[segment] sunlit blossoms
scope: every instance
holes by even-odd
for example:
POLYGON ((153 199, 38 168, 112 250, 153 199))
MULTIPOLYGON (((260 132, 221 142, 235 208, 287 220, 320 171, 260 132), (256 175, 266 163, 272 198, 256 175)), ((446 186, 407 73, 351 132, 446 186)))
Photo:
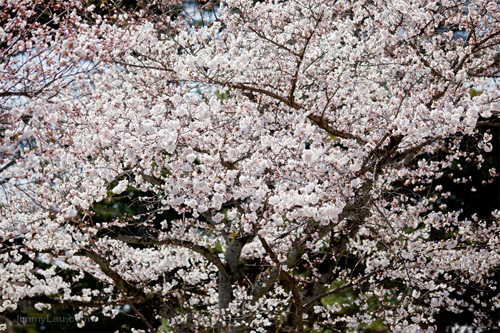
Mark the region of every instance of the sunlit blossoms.
POLYGON ((500 211, 487 207, 457 207, 459 193, 452 193, 449 184, 459 184, 473 193, 471 170, 482 174, 482 187, 498 186, 498 168, 488 162, 497 147, 500 99, 500 5, 495 1, 318 0, 262 1, 232 0, 199 4, 164 1, 138 1, 132 12, 104 1, 92 6, 83 1, 1 1, 0 54, 0 311, 14 311, 22 300, 33 301, 39 311, 58 303, 79 308, 76 320, 80 326, 101 316, 113 317, 126 304, 152 333, 159 327, 181 332, 298 332, 328 329, 340 331, 381 329, 412 332, 437 330, 436 318, 443 313, 470 313, 477 328, 498 327, 499 295, 497 288, 500 259, 500 211))

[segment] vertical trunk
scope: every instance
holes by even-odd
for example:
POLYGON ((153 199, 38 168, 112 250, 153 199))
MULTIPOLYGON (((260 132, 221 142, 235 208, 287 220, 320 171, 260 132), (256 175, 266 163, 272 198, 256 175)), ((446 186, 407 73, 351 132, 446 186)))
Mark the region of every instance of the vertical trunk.
POLYGON ((219 308, 221 310, 226 309, 233 298, 232 281, 227 277, 220 273, 219 272, 218 283, 219 308))
MULTIPOLYGON (((219 310, 223 310, 227 309, 234 296, 232 285, 238 278, 238 265, 243 247, 251 238, 249 236, 245 237, 234 239, 229 243, 225 258, 227 270, 231 277, 228 277, 223 274, 219 273, 218 284, 219 310)), ((235 323, 222 321, 219 324, 218 331, 221 332, 240 333, 246 331, 246 327, 235 323)))

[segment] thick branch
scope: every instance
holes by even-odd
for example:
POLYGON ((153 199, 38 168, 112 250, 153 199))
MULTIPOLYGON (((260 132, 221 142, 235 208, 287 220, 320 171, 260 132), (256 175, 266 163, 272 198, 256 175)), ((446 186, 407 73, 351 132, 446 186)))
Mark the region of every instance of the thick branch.
POLYGON ((227 270, 230 274, 229 276, 225 275, 220 272, 218 284, 219 302, 219 308, 224 309, 228 307, 233 298, 233 292, 232 283, 237 279, 238 263, 240 259, 242 250, 244 246, 248 241, 252 237, 244 237, 235 239, 229 242, 225 257, 227 270))
POLYGON ((244 91, 250 91, 256 93, 262 94, 277 100, 295 109, 299 109, 303 108, 303 106, 291 100, 271 91, 241 83, 234 83, 226 82, 210 79, 209 78, 211 84, 216 84, 225 86, 244 91))
POLYGON ((274 252, 270 246, 267 242, 263 237, 259 236, 260 241, 267 253, 271 258, 276 265, 278 269, 280 274, 287 282, 288 286, 292 292, 294 298, 294 302, 296 310, 297 324, 296 323, 297 329, 296 333, 303 332, 303 317, 304 309, 302 303, 302 298, 300 294, 296 283, 292 276, 291 276, 285 271, 281 267, 281 265, 274 252))
POLYGON ((125 280, 116 272, 111 268, 111 266, 107 260, 99 255, 95 252, 90 250, 85 249, 81 249, 75 254, 89 258, 99 265, 103 273, 112 279, 119 290, 120 290, 140 301, 144 301, 148 299, 148 296, 143 292, 135 287, 125 280))
POLYGON ((500 122, 488 121, 479 121, 481 122, 477 122, 477 127, 500 127, 500 122))
POLYGON ((200 254, 217 267, 222 274, 229 278, 231 277, 226 267, 219 258, 218 256, 213 253, 207 248, 196 244, 190 241, 175 239, 168 238, 160 240, 156 239, 139 237, 129 236, 124 235, 120 234, 115 238, 121 241, 131 244, 142 245, 171 245, 186 248, 200 254))
POLYGON ((262 275, 257 279, 253 285, 253 293, 252 304, 254 304, 269 291, 274 284, 278 280, 279 274, 277 267, 273 267, 269 272, 267 277, 263 271, 262 275))
POLYGON ((366 140, 352 134, 343 132, 335 129, 322 117, 315 115, 311 114, 306 117, 310 120, 316 125, 331 135, 342 138, 347 139, 351 139, 356 140, 359 144, 364 145, 367 143, 366 140))
MULTIPOLYGON (((296 102, 292 99, 293 95, 288 98, 286 98, 278 94, 268 90, 239 83, 235 84, 221 81, 211 80, 211 83, 216 84, 227 86, 236 89, 244 91, 249 91, 262 94, 277 100, 293 108, 298 110, 303 109, 303 105, 296 102)), ((359 137, 352 134, 343 132, 335 129, 323 118, 316 115, 311 114, 306 117, 310 120, 316 125, 324 130, 328 133, 334 136, 346 139, 351 139, 356 140, 359 144, 363 145, 367 143, 367 141, 359 137)))
POLYGON ((229 243, 226 253, 225 259, 227 263, 227 267, 231 274, 234 275, 237 273, 237 269, 238 263, 240 259, 242 250, 245 245, 249 241, 253 239, 253 236, 248 236, 244 237, 238 238, 229 243))
POLYGON ((411 162, 419 151, 426 146, 440 139, 438 138, 431 138, 433 139, 429 139, 414 147, 406 149, 406 150, 401 153, 401 158, 403 158, 404 164, 407 165, 411 162))

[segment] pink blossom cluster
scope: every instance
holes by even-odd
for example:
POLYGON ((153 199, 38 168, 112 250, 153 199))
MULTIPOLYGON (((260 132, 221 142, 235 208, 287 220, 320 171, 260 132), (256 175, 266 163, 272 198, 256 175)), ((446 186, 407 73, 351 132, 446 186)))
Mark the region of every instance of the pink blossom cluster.
MULTIPOLYGON (((449 209, 445 202, 452 194, 439 182, 460 159, 468 159, 470 168, 480 168, 496 143, 483 126, 497 126, 500 107, 500 6, 496 1, 406 0, 305 0, 271 1, 232 0, 203 3, 193 11, 180 2, 152 1, 131 14, 104 1, 100 9, 81 1, 34 1, 2 0, 0 9, 0 311, 14 311, 21 300, 35 300, 37 310, 61 303, 82 308, 77 321, 84 326, 83 316, 117 316, 117 306, 128 304, 151 331, 163 323, 173 330, 236 332, 298 331, 326 328, 354 331, 377 322, 396 332, 436 331, 435 318, 440 312, 473 311, 478 327, 499 327, 487 314, 500 308, 497 283, 500 260, 500 210, 489 212, 487 218, 463 216, 462 211, 449 209), (96 207, 129 197, 147 209, 98 221, 96 207), (475 137, 478 143, 473 152, 463 149, 462 138, 475 137), (96 281, 100 288, 74 288, 89 279, 96 281), (482 291, 466 298, 468 287, 482 291)), ((492 168, 489 177, 498 182, 498 172, 492 168)), ((460 184, 469 179, 450 176, 460 184)))

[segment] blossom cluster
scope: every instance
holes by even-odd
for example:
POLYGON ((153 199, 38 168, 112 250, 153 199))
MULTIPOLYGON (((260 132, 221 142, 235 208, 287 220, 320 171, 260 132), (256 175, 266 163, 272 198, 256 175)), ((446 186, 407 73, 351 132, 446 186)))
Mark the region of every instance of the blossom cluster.
MULTIPOLYGON (((46 309, 48 300, 82 307, 78 322, 98 311, 113 318, 117 306, 134 302, 135 314, 150 328, 165 321, 170 328, 240 332, 332 327, 355 330, 379 322, 394 331, 436 330, 435 318, 441 311, 460 312, 471 308, 480 327, 495 327, 488 312, 499 307, 497 285, 500 256, 500 211, 467 216, 446 206, 449 193, 439 181, 447 174, 458 183, 468 183, 448 171, 462 159, 468 159, 471 168, 481 169, 485 155, 497 144, 481 127, 499 122, 500 88, 495 80, 500 72, 500 5, 493 1, 370 0, 344 1, 309 0, 271 1, 229 0, 196 9, 212 19, 194 20, 180 2, 157 1, 128 15, 103 5, 100 11, 82 1, 46 1, 54 6, 37 19, 40 8, 28 1, 1 0, 0 58, 0 311, 15 310, 19 301, 45 298, 35 308, 46 309), (112 202, 127 202, 132 209, 102 219, 98 206, 112 210, 112 202), (463 150, 463 138, 476 138, 475 152, 463 150), (100 287, 74 288, 76 281, 84 284, 90 280, 100 287), (171 8, 184 8, 179 15, 171 8)), ((490 168, 488 181, 498 181, 497 170, 490 168)))

